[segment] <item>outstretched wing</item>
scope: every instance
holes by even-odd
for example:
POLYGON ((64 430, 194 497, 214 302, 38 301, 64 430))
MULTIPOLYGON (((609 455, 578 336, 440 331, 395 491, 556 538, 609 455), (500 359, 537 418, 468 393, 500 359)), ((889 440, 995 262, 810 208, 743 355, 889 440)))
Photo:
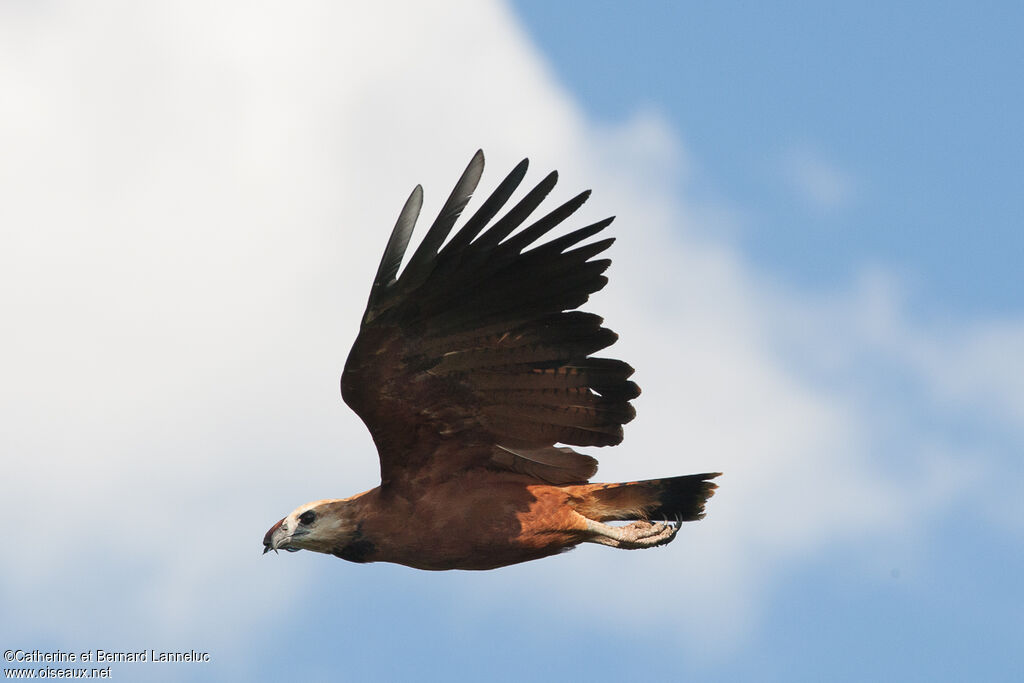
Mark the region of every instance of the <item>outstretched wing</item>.
POLYGON ((598 468, 594 458, 554 444, 601 446, 618 444, 623 438, 622 426, 636 415, 629 401, 640 393, 637 385, 628 379, 634 370, 623 361, 590 357, 617 339, 596 315, 575 310, 608 281, 603 274, 611 260, 593 258, 613 244, 610 238, 580 245, 613 221, 609 218, 527 249, 572 214, 590 195, 586 191, 516 233, 555 185, 558 175, 553 172, 499 219, 490 224, 524 178, 528 160, 521 162, 452 238, 444 243, 479 182, 484 165, 483 152, 477 152, 418 248, 397 275, 422 203, 422 188, 417 186, 404 206, 381 260, 358 335, 340 379, 344 401, 366 422, 379 452, 383 486, 420 482, 475 467, 504 468, 557 484, 586 481, 598 468))

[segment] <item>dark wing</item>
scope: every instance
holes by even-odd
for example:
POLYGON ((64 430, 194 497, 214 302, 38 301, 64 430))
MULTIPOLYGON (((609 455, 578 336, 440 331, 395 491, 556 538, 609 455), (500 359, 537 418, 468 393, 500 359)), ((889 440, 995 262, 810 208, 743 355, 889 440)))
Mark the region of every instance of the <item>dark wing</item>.
POLYGON ((341 380, 343 399, 366 423, 379 451, 383 486, 424 481, 474 467, 509 469, 552 483, 584 482, 597 471, 597 460, 556 444, 600 446, 619 444, 623 437, 622 426, 636 415, 629 401, 640 393, 628 364, 590 356, 617 340, 596 315, 574 310, 605 285, 609 259, 593 259, 614 242, 609 238, 577 246, 612 222, 610 218, 527 249, 572 214, 590 195, 586 191, 514 234, 553 188, 558 176, 553 172, 498 220, 488 226, 524 178, 528 161, 521 162, 446 245, 444 243, 479 182, 485 160, 478 151, 400 276, 396 277, 422 203, 422 188, 417 186, 402 210, 375 276, 360 332, 348 358, 341 380))

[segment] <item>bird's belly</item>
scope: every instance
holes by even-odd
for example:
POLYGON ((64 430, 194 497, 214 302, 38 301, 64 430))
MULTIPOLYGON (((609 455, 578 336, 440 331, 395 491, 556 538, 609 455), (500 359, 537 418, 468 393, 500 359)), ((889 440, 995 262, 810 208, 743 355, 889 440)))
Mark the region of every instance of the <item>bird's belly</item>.
POLYGON ((457 569, 485 570, 537 559, 569 550, 582 540, 582 531, 573 510, 567 505, 564 493, 556 487, 544 486, 518 487, 485 491, 486 495, 465 496, 445 501, 430 499, 416 501, 400 532, 389 535, 389 541, 379 545, 375 560, 393 562, 420 569, 435 570, 457 569))

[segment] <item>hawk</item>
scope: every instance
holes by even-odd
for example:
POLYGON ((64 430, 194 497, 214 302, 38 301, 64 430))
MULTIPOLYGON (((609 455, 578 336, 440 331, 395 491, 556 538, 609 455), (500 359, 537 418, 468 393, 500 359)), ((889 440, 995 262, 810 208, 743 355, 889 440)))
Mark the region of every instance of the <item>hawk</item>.
POLYGON ((569 217, 590 197, 586 191, 520 229, 558 182, 554 171, 495 221, 527 173, 528 160, 521 161, 456 233, 448 239, 483 174, 484 156, 478 150, 420 244, 399 273, 422 202, 423 188, 417 185, 403 207, 377 270, 359 331, 341 376, 341 396, 369 428, 380 458, 381 485, 349 498, 319 500, 304 504, 273 525, 263 538, 264 550, 311 550, 359 563, 390 562, 426 570, 487 570, 557 554, 587 542, 625 549, 651 548, 672 542, 682 522, 701 519, 719 472, 622 483, 590 483, 598 461, 569 446, 613 446, 623 441, 623 426, 636 416, 630 401, 640 394, 631 366, 620 360, 593 356, 618 339, 598 315, 577 310, 605 284, 609 258, 597 259, 615 240, 587 241, 612 223, 612 217, 536 244, 569 217))

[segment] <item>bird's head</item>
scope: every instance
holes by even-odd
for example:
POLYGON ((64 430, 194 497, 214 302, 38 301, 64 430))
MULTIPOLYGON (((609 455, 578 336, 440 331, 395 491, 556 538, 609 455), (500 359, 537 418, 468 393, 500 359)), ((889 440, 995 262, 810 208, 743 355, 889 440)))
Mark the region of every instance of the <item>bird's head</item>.
POLYGON ((264 554, 272 550, 286 550, 292 552, 304 549, 322 553, 335 554, 350 543, 359 533, 358 523, 353 519, 348 499, 343 500, 320 500, 302 505, 272 526, 264 536, 264 554))

